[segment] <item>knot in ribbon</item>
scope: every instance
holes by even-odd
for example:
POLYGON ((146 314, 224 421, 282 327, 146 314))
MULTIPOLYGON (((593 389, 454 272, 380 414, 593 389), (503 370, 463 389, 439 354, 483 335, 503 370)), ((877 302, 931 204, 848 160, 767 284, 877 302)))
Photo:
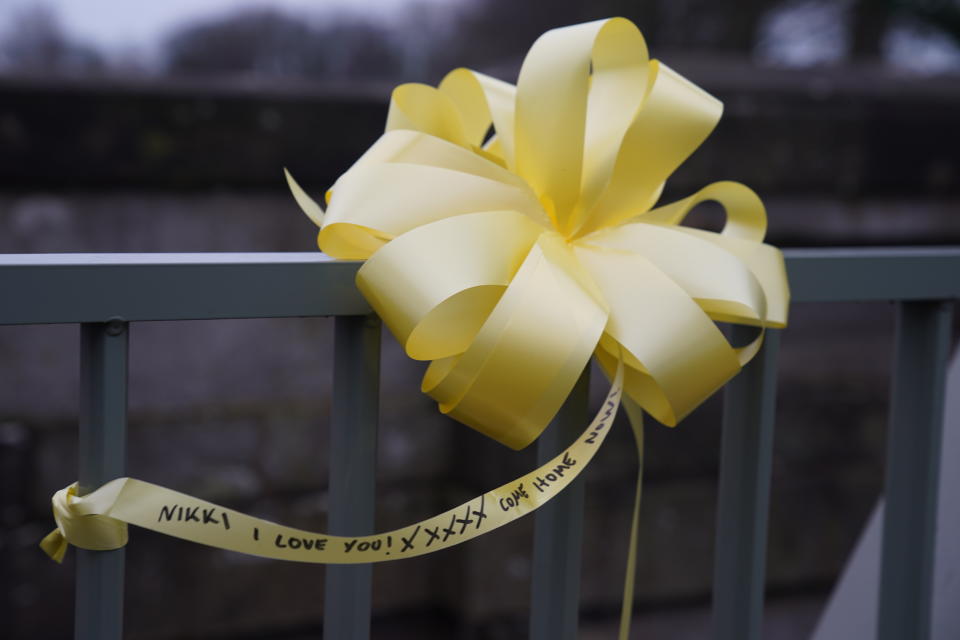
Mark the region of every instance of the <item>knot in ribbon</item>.
POLYGON ((537 40, 525 58, 516 86, 467 69, 454 70, 436 87, 407 83, 393 90, 385 133, 327 192, 325 213, 287 174, 295 199, 320 228, 319 248, 335 258, 367 260, 357 274, 357 286, 412 358, 431 361, 421 385, 446 414, 517 450, 533 441, 557 412, 593 353, 609 377, 621 358, 625 366, 625 393, 660 422, 673 426, 733 376, 759 349, 765 327, 785 327, 789 295, 782 254, 764 242, 767 214, 753 191, 735 182, 716 182, 677 202, 654 208, 669 175, 704 141, 721 117, 722 103, 660 62, 649 58, 642 34, 630 20, 615 18, 550 30, 537 40), (689 210, 707 199, 719 202, 726 210, 726 224, 718 234, 681 225, 689 210), (751 345, 730 346, 715 322, 743 323, 761 328, 751 345))
POLYGON ((108 516, 92 513, 98 508, 98 504, 92 504, 77 495, 77 482, 56 492, 52 499, 53 512, 57 527, 41 541, 40 547, 55 561, 62 562, 69 544, 85 549, 102 551, 115 549, 125 546, 128 540, 128 528, 126 523, 108 516))

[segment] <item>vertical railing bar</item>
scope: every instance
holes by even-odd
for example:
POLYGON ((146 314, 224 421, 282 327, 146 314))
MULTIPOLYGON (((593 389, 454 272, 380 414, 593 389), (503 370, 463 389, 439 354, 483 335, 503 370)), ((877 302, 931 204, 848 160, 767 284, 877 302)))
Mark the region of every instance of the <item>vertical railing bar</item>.
MULTIPOLYGON (((372 316, 338 316, 335 321, 334 375, 329 457, 329 509, 328 530, 335 535, 365 535, 373 532, 374 516, 380 360, 380 319, 372 316)), ((329 565, 326 570, 324 621, 324 638, 340 640, 366 640, 370 634, 372 587, 372 565, 329 565)))
POLYGON ((878 630, 879 640, 927 640, 930 635, 932 583, 946 369, 950 338, 952 303, 944 301, 900 302, 898 310, 887 457, 878 630))
MULTIPOLYGON (((121 320, 112 320, 106 323, 85 323, 81 324, 78 494, 82 495, 117 477, 125 476, 128 349, 128 324, 121 320)), ((118 640, 122 637, 125 549, 107 551, 93 551, 77 549, 75 636, 76 640, 118 640)))
MULTIPOLYGON (((574 640, 577 636, 580 587, 584 491, 582 475, 535 513, 535 525, 531 593, 530 640, 574 640)), ((539 438, 537 452, 538 464, 544 464, 571 444, 586 426, 589 395, 589 366, 583 373, 555 419, 539 438)))
MULTIPOLYGON (((713 611, 714 637, 718 640, 757 640, 760 636, 765 578, 765 562, 776 387, 776 370, 780 331, 768 330, 761 350, 726 387, 724 402, 713 585, 713 611)), ((756 329, 734 326, 732 340, 736 343, 750 339, 756 329)))

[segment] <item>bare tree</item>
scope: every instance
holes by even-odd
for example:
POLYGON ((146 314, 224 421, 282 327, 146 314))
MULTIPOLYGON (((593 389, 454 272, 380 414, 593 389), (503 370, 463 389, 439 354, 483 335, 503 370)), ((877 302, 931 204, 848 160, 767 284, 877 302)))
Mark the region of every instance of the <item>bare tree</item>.
POLYGON ((270 9, 257 9, 231 14, 223 18, 189 25, 176 32, 166 41, 167 71, 173 74, 194 74, 227 73, 278 76, 318 76, 335 77, 351 75, 366 77, 392 77, 400 67, 400 58, 389 32, 370 23, 354 19, 334 18, 322 23, 316 23, 270 9))
POLYGON ((895 11, 922 21, 950 35, 960 45, 960 4, 955 0, 886 0, 887 4, 891 5, 895 11))
POLYGON ((105 64, 100 54, 93 48, 74 41, 65 34, 54 12, 44 4, 25 8, 15 15, 11 26, 0 42, 0 60, 6 69, 19 72, 40 74, 61 73, 72 74, 97 73, 104 70, 105 64))

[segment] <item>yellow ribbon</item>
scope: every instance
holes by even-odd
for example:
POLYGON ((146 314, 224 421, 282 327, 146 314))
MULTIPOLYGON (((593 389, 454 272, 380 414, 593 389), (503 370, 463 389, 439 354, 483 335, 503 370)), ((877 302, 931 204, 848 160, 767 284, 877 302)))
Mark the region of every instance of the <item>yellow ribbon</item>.
MULTIPOLYGON (((550 30, 538 39, 526 57, 516 86, 462 68, 449 73, 437 87, 403 84, 393 91, 385 134, 326 192, 326 212, 286 173, 295 200, 320 229, 318 246, 334 258, 366 260, 356 276, 359 288, 412 358, 430 361, 421 386, 446 414, 517 450, 531 443, 553 418, 593 353, 613 383, 604 405, 576 442, 546 465, 442 514, 391 532, 350 538, 291 529, 132 478, 119 478, 80 498, 72 486, 53 497, 58 528, 40 545, 56 560, 62 559, 67 541, 88 549, 114 549, 126 543, 126 522, 220 548, 286 560, 329 563, 377 562, 424 554, 465 541, 531 512, 557 494, 583 470, 606 435, 623 393, 642 463, 642 409, 672 427, 735 374, 760 349, 764 328, 786 326, 789 293, 781 252, 763 242, 767 222, 762 202, 749 188, 735 182, 716 182, 679 201, 653 209, 670 174, 704 141, 721 116, 721 103, 649 55, 641 33, 629 20, 617 18, 550 30), (707 199, 721 203, 727 215, 719 234, 681 226, 689 210, 707 199), (731 347, 715 322, 741 323, 758 327, 757 337, 747 346, 731 347)), ((619 638, 628 637, 640 494, 638 477, 619 638)))
POLYGON ((608 434, 621 401, 623 368, 620 364, 604 403, 576 441, 541 467, 440 514, 395 530, 364 536, 338 536, 287 527, 134 478, 118 478, 83 496, 77 496, 75 484, 56 493, 53 500, 57 528, 40 543, 43 550, 58 563, 62 560, 69 543, 85 549, 104 550, 119 548, 127 543, 127 523, 168 535, 215 547, 278 560, 330 564, 369 563, 410 558, 453 546, 489 532, 532 512, 563 491, 587 466, 608 434))
POLYGON ((403 84, 393 91, 385 133, 328 191, 326 213, 287 175, 297 201, 320 228, 318 245, 335 258, 367 260, 356 277, 359 288, 412 358, 431 361, 421 385, 446 414, 517 450, 537 438, 558 410, 593 353, 610 376, 622 351, 626 368, 625 393, 662 423, 673 426, 727 381, 759 350, 764 327, 785 327, 789 295, 781 252, 763 243, 767 220, 762 202, 749 188, 735 182, 717 182, 678 202, 652 209, 669 175, 703 142, 722 115, 720 102, 657 60, 650 60, 642 34, 630 20, 615 18, 550 30, 536 41, 524 61, 516 87, 464 68, 453 71, 437 86, 403 84), (727 220, 722 232, 714 233, 680 226, 685 216, 696 205, 709 199, 724 205, 727 220), (748 324, 761 328, 752 344, 732 348, 714 321, 748 324))

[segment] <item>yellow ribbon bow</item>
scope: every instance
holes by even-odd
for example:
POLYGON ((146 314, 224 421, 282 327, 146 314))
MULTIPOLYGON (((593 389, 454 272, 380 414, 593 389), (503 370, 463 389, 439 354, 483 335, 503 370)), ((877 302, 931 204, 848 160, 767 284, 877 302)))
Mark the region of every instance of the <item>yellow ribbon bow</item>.
MULTIPOLYGON (((68 542, 90 549, 112 549, 126 544, 126 522, 212 546, 278 559, 330 563, 379 562, 424 554, 469 540, 531 512, 556 495, 584 469, 605 437, 623 393, 661 422, 673 426, 736 373, 758 351, 766 327, 785 327, 789 295, 782 254, 763 242, 767 224, 761 199, 741 183, 716 182, 680 201, 653 209, 670 174, 700 145, 720 119, 721 103, 649 55, 641 33, 629 20, 616 18, 551 30, 537 40, 525 60, 516 86, 462 68, 449 73, 437 87, 403 84, 393 92, 385 134, 328 191, 326 212, 286 174, 297 202, 319 227, 318 246, 334 258, 367 260, 356 276, 359 288, 411 357, 431 361, 421 385, 448 415, 515 449, 534 441, 561 406, 593 353, 613 382, 603 406, 577 441, 543 466, 443 513, 394 531, 352 538, 291 529, 132 478, 119 478, 78 499, 74 485, 53 497, 58 528, 42 542, 44 550, 59 561, 68 542), (722 203, 728 219, 718 234, 680 226, 689 210, 706 199, 722 203), (731 347, 715 322, 731 322, 759 326, 757 338, 747 346, 731 347)), ((638 479, 626 572, 620 639, 629 634, 640 494, 638 479)), ((642 456, 639 418, 631 421, 642 456)))
POLYGON ((653 209, 668 176, 705 140, 720 118, 723 104, 657 60, 650 60, 641 32, 627 19, 615 18, 550 30, 536 41, 524 61, 516 86, 466 69, 453 70, 437 87, 407 83, 393 90, 385 134, 328 190, 326 213, 287 175, 295 197, 320 230, 317 244, 335 258, 367 260, 356 276, 360 290, 412 358, 431 361, 421 386, 448 415, 517 450, 532 442, 555 415, 593 353, 611 378, 620 357, 626 366, 625 393, 660 422, 673 426, 727 381, 759 350, 763 330, 750 345, 732 348, 714 321, 766 327, 785 327, 789 294, 781 251, 763 243, 767 223, 762 202, 747 186, 732 182, 715 182, 683 200, 653 209), (706 200, 718 201, 726 210, 726 224, 719 234, 680 225, 691 208, 706 200))

